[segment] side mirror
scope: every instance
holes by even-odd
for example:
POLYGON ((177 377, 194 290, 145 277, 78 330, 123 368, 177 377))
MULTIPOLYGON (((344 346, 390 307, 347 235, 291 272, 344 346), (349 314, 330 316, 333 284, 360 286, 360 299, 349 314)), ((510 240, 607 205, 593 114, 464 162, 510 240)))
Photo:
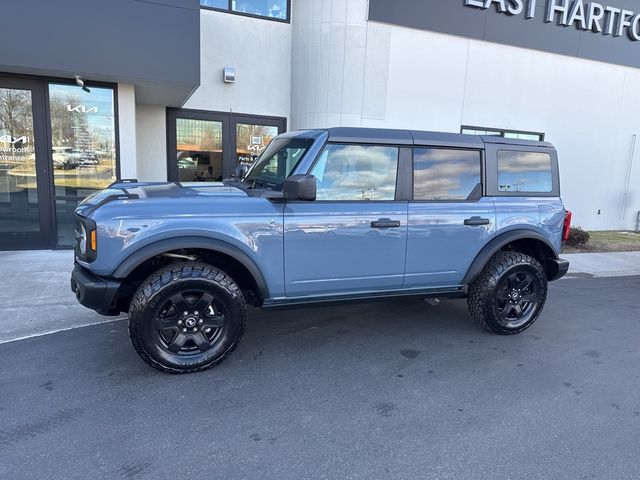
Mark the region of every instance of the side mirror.
POLYGON ((285 198, 288 200, 293 200, 314 201, 316 198, 316 179, 313 175, 307 174, 297 174, 286 178, 284 184, 283 190, 285 198))

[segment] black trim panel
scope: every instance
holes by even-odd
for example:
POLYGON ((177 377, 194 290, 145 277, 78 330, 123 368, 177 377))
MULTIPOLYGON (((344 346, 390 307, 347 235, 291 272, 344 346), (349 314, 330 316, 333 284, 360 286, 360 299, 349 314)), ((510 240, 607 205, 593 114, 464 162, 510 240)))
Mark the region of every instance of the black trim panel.
POLYGON ((114 304, 115 297, 122 283, 121 281, 108 278, 102 278, 95 275, 81 266, 76 264, 72 273, 70 281, 71 289, 74 293, 79 303, 86 307, 95 310, 98 314, 112 316, 121 313, 114 304))
POLYGON ((545 267, 548 275, 548 280, 551 281, 557 280, 565 276, 568 271, 569 267, 569 261, 561 258, 556 259, 547 259, 545 267))
POLYGON ((275 310, 305 307, 313 307, 329 303, 334 304, 351 303, 364 303, 377 300, 381 300, 405 297, 435 297, 462 298, 467 294, 467 290, 466 286, 459 286, 444 288, 435 288, 416 290, 400 290, 360 294, 356 295, 341 295, 321 297, 313 297, 295 298, 273 301, 266 300, 262 306, 262 310, 275 310))

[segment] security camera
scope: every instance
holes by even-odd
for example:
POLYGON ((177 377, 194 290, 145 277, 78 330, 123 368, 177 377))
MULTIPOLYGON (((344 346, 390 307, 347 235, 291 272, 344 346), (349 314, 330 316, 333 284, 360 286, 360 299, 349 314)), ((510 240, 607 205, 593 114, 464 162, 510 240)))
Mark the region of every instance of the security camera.
POLYGON ((84 92, 90 93, 90 89, 89 88, 85 86, 84 81, 81 76, 77 75, 74 76, 77 85, 81 87, 84 92))

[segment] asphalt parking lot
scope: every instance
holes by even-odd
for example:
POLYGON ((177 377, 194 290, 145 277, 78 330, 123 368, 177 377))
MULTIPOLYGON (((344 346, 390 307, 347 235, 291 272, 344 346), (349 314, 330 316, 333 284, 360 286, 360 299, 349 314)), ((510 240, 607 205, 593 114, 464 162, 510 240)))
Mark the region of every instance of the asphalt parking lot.
POLYGON ((541 318, 529 331, 511 338, 487 334, 468 319, 464 301, 446 301, 434 308, 417 299, 269 313, 252 310, 244 340, 223 366, 198 374, 175 376, 158 373, 139 360, 128 341, 125 320, 89 326, 0 345, 0 479, 27 479, 292 478, 352 478, 633 479, 640 477, 640 316, 637 303, 640 277, 564 279, 551 285, 549 302, 541 318))

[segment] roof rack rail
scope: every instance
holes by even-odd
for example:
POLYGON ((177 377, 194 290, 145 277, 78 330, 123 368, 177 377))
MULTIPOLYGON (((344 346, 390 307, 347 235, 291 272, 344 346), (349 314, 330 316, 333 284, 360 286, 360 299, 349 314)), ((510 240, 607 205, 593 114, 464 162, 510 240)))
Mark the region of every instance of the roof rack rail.
POLYGON ((123 183, 138 183, 138 180, 129 178, 130 179, 117 179, 108 186, 107 188, 110 188, 115 185, 123 183))

